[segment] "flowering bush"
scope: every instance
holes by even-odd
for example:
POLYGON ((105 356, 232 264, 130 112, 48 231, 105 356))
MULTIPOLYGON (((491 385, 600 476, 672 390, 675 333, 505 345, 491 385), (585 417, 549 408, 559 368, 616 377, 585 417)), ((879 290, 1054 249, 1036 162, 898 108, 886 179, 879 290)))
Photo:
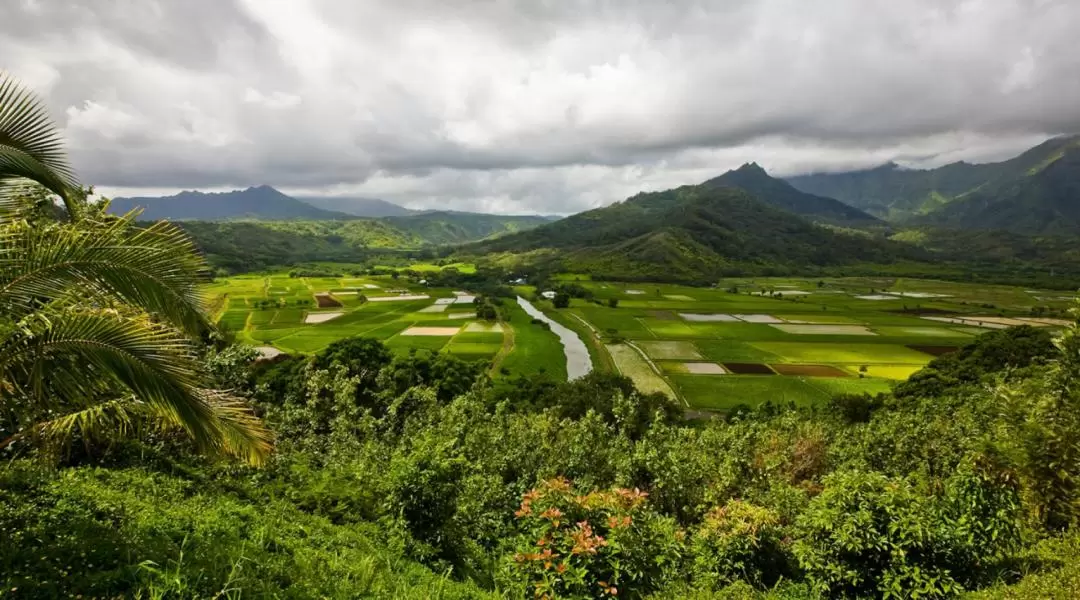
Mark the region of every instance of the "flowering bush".
POLYGON ((530 587, 536 598, 573 597, 609 598, 614 597, 640 597, 661 587, 675 577, 679 557, 682 553, 684 533, 675 526, 673 520, 660 516, 648 506, 646 493, 639 490, 617 489, 578 494, 567 479, 557 478, 546 481, 524 495, 520 508, 516 512, 522 534, 518 539, 504 574, 510 585, 530 587))

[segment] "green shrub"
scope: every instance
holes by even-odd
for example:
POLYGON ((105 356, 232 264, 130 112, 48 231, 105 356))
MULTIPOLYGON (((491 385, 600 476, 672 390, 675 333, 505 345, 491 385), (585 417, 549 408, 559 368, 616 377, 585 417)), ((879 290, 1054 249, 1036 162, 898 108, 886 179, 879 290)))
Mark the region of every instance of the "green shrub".
POLYGON ((780 576, 788 571, 786 567, 787 559, 781 542, 782 534, 779 515, 769 509, 739 500, 734 500, 723 506, 718 507, 707 514, 701 525, 692 535, 690 546, 693 578, 696 584, 707 589, 716 589, 721 585, 743 580, 754 585, 773 584, 780 576))

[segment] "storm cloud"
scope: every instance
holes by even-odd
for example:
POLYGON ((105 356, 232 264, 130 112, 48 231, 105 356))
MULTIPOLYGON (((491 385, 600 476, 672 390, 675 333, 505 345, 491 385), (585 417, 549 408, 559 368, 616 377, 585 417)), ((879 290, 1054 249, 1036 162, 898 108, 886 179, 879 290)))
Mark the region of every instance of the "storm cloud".
POLYGON ((914 166, 1002 159, 1053 135, 1080 131, 1080 54, 1074 50, 1080 3, 1065 0, 862 0, 598 1, 512 0, 158 0, 11 0, 0 23, 0 66, 43 94, 68 138, 70 155, 83 180, 111 194, 239 187, 266 183, 295 193, 375 196, 413 206, 501 212, 567 213, 609 203, 639 192, 700 181, 751 160, 780 175, 871 166, 891 160, 914 166))

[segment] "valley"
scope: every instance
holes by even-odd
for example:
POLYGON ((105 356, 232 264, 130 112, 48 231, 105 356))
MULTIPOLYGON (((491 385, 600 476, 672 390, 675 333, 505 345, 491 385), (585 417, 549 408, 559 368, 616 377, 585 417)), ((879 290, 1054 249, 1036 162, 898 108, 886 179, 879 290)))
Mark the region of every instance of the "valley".
MULTIPOLYGON (((417 263, 401 268, 409 276, 381 274, 305 277, 281 271, 224 278, 202 289, 209 303, 216 308, 219 326, 269 353, 313 354, 340 339, 361 336, 379 340, 395 353, 426 352, 445 353, 467 360, 487 361, 494 377, 549 375, 561 380, 577 378, 592 369, 628 376, 639 389, 664 393, 691 411, 719 413, 768 403, 805 406, 823 403, 838 394, 883 394, 936 357, 964 346, 983 333, 1020 324, 1055 330, 1069 323, 1067 312, 1073 293, 906 278, 726 278, 712 288, 635 282, 593 281, 585 275, 556 274, 544 288, 518 284, 499 303, 498 317, 478 320, 472 291, 428 286, 426 277, 443 269, 444 265, 417 263), (565 288, 578 295, 560 309, 539 292, 565 288), (589 341, 592 355, 576 338, 589 341)), ((444 266, 456 272, 475 272, 475 266, 461 263, 444 266)))
POLYGON ((673 7, 663 3, 497 3, 156 3, 147 9, 76 1, 16 3, 0 44, 28 83, 0 71, 0 543, 0 598, 585 600, 777 600, 1080 598, 1080 135, 1067 49, 1080 14, 1066 3, 984 3, 975 10, 897 3, 877 12, 840 5, 795 13, 774 3, 673 7))

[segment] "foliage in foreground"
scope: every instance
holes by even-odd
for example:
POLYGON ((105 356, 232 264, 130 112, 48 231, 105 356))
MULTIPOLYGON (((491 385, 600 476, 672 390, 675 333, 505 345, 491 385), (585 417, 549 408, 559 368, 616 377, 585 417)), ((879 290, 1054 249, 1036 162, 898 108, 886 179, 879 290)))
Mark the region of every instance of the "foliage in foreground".
POLYGON ((252 366, 248 352, 235 347, 209 357, 206 368, 219 383, 249 393, 279 435, 279 450, 265 469, 253 470, 196 459, 175 439, 147 439, 136 445, 93 447, 69 458, 71 466, 50 474, 19 460, 4 468, 0 528, 19 543, 0 548, 4 590, 17 586, 26 597, 50 597, 59 588, 86 594, 145 594, 171 585, 173 597, 236 595, 289 597, 424 596, 699 598, 944 597, 981 589, 990 597, 1009 597, 1013 589, 1046 589, 1051 573, 1074 570, 1079 426, 1075 417, 1076 333, 1070 330, 1055 348, 1046 337, 1021 330, 985 336, 958 358, 936 359, 920 378, 945 382, 929 397, 915 387, 898 396, 845 398, 814 410, 772 406, 702 423, 686 423, 660 397, 639 395, 623 378, 596 373, 573 383, 489 381, 482 365, 424 353, 394 357, 374 340, 345 340, 310 358, 288 358, 252 366), (957 366, 982 371, 982 377, 955 378, 957 366), (1022 364, 991 359, 1025 354, 1022 364))

